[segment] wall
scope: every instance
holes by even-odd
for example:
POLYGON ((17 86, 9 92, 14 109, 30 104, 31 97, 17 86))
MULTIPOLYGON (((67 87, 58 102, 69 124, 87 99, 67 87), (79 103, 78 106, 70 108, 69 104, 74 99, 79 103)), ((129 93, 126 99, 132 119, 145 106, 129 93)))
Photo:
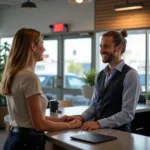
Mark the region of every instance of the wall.
POLYGON ((91 3, 78 5, 76 4, 71 4, 66 1, 68 0, 46 0, 42 2, 37 2, 37 4, 38 8, 33 10, 23 10, 18 6, 10 8, 5 9, 0 11, 0 19, 1 17, 0 24, 0 36, 2 37, 13 36, 16 31, 20 28, 25 27, 34 28, 41 31, 43 34, 47 34, 50 32, 49 27, 50 24, 59 23, 66 23, 70 25, 70 31, 77 31, 94 30, 94 1, 91 3))
POLYGON ((126 0, 95 0, 95 29, 98 30, 118 29, 123 29, 123 28, 127 29, 140 28, 145 28, 150 27, 150 0, 129 0, 129 3, 136 2, 142 2, 144 6, 144 8, 142 9, 129 11, 115 12, 113 8, 115 4, 125 4, 126 2, 126 0))

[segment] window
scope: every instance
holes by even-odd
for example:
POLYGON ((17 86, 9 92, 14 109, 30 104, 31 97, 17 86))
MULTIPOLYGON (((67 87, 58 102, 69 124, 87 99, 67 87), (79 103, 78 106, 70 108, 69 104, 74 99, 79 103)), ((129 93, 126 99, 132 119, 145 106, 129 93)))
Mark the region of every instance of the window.
POLYGON ((149 56, 148 54, 148 68, 147 72, 148 76, 147 81, 148 79, 148 84, 147 91, 150 91, 150 28, 148 31, 148 42, 147 40, 148 45, 147 43, 148 52, 149 56))
POLYGON ((84 85, 83 81, 80 79, 76 77, 74 77, 68 76, 67 78, 69 86, 69 88, 75 88, 76 89, 81 88, 82 85, 84 85))
POLYGON ((53 77, 49 77, 49 80, 48 78, 46 86, 51 87, 53 86, 53 77))
POLYGON ((40 80, 41 86, 43 87, 47 87, 47 86, 52 88, 53 86, 53 82, 54 76, 47 74, 45 75, 37 74, 40 80))
POLYGON ((43 76, 39 76, 40 81, 41 85, 46 79, 47 78, 43 76))
POLYGON ((13 37, 8 37, 6 38, 1 38, 0 43, 0 45, 2 45, 6 42, 11 46, 13 39, 13 37))

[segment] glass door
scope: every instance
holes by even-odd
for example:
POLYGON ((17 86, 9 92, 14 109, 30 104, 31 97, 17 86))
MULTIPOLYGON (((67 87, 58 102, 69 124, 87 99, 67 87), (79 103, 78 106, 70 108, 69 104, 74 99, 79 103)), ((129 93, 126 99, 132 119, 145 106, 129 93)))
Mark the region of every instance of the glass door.
POLYGON ((44 57, 43 61, 37 63, 35 68, 35 72, 39 77, 40 81, 43 91, 48 99, 50 100, 53 99, 60 99, 61 95, 60 92, 61 94, 60 90, 57 85, 57 79, 56 81, 58 74, 58 54, 59 44, 60 38, 58 37, 52 37, 54 38, 43 39, 45 49, 46 49, 44 53, 44 57))
POLYGON ((77 36, 75 37, 65 37, 63 38, 64 50, 63 64, 64 72, 63 71, 64 76, 63 92, 63 99, 66 100, 72 100, 73 104, 73 106, 87 105, 89 101, 89 100, 82 95, 81 90, 82 85, 86 84, 82 81, 83 73, 86 72, 91 69, 92 59, 92 37, 90 36, 77 36))
POLYGON ((77 106, 84 105, 88 104, 88 99, 84 97, 81 93, 81 88, 84 84, 81 78, 83 76, 83 72, 85 72, 91 69, 92 59, 92 36, 73 36, 69 35, 69 36, 60 35, 60 36, 44 39, 44 45, 46 49, 45 53, 44 54, 44 60, 41 62, 37 63, 35 71, 39 77, 42 87, 43 90, 48 99, 68 100, 72 100, 73 104, 73 106, 77 106))

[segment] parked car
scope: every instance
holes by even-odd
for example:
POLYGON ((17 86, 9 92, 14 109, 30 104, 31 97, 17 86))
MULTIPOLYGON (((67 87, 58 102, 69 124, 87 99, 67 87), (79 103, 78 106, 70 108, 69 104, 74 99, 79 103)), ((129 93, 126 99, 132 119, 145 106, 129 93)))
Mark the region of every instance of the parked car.
MULTIPOLYGON (((69 73, 67 74, 65 74, 64 81, 64 88, 79 89, 80 89, 82 85, 86 85, 85 84, 82 80, 82 79, 73 74, 69 73)), ((53 87, 55 83, 53 82, 55 82, 56 74, 37 74, 39 77, 41 84, 42 87, 51 87, 51 88, 53 87)))
MULTIPOLYGON (((64 87, 67 88, 76 89, 80 89, 82 85, 86 85, 85 84, 82 80, 82 79, 78 77, 74 74, 70 73, 66 73, 68 74, 65 74, 64 79, 64 87)), ((56 74, 51 74, 37 73, 38 77, 39 75, 40 82, 42 87, 48 87, 53 88, 53 83, 54 85, 53 81, 55 77, 56 79, 56 74)), ((64 97, 64 99, 69 100, 67 99, 72 100, 73 106, 89 105, 88 104, 88 99, 86 98, 82 95, 78 95, 74 96, 69 94, 65 94, 64 97)), ((45 93, 46 97, 50 100, 52 99, 56 99, 56 94, 52 93, 45 93)))
MULTIPOLYGON (((141 91, 144 92, 146 91, 146 87, 145 80, 146 74, 142 73, 144 74, 139 74, 141 86, 141 91)), ((149 80, 148 84, 149 86, 148 87, 148 91, 150 91, 150 74, 149 76, 149 80)))

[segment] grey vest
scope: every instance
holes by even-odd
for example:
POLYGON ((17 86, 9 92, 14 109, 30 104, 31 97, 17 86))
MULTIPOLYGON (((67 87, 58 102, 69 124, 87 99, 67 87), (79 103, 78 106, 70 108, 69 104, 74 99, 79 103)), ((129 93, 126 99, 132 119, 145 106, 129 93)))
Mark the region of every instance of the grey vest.
MULTIPOLYGON (((104 71, 102 71, 100 72, 96 82, 95 85, 96 90, 98 97, 97 101, 97 105, 96 112, 97 112, 95 116, 95 121, 101 119, 109 117, 121 111, 122 107, 122 98, 123 86, 123 82, 127 72, 132 68, 127 65, 124 65, 122 71, 120 72, 118 71, 114 74, 105 89, 104 87, 105 79, 106 75, 105 75, 104 71)), ((116 129, 126 131, 130 131, 130 123, 129 123, 122 126, 116 128, 116 129)))

